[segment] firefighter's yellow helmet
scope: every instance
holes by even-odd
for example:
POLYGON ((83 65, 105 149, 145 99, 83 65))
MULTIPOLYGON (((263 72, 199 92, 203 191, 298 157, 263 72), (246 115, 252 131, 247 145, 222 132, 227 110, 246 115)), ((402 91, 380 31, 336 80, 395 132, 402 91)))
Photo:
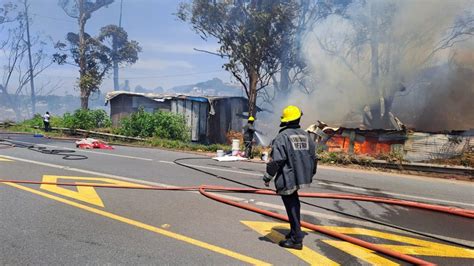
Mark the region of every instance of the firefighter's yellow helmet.
POLYGON ((253 116, 250 116, 248 119, 248 121, 252 122, 256 120, 255 119, 253 116))
POLYGON ((302 116, 302 112, 301 111, 298 107, 292 105, 288 105, 290 106, 285 107, 282 112, 281 121, 282 122, 284 123, 293 121, 298 119, 302 116))

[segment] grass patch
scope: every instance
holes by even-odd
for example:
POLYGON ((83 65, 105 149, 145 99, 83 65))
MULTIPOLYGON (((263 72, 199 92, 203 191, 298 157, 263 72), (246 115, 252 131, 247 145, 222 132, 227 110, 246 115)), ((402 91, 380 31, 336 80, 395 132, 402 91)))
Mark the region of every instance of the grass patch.
POLYGON ((208 152, 215 152, 218 150, 222 150, 226 151, 231 150, 231 145, 215 144, 208 145, 186 142, 177 140, 173 140, 165 139, 154 137, 149 140, 150 146, 155 147, 159 147, 169 149, 183 150, 187 151, 208 152))
POLYGON ((330 164, 340 164, 344 165, 355 164, 370 166, 372 164, 373 158, 371 157, 345 153, 343 152, 333 152, 323 151, 318 153, 318 157, 321 163, 330 164))

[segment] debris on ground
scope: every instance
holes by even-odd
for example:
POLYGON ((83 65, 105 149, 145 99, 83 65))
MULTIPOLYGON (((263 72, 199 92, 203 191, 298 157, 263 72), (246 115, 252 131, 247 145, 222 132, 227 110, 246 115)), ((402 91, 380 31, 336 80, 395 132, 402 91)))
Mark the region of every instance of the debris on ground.
POLYGON ((247 158, 239 156, 222 156, 220 157, 213 157, 212 159, 222 162, 239 161, 243 161, 248 160, 247 158))
POLYGON ((86 149, 106 149, 110 150, 114 149, 113 147, 104 142, 103 141, 91 138, 86 138, 75 142, 77 148, 86 149))
POLYGON ((437 159, 429 160, 428 163, 440 164, 445 165, 459 165, 467 167, 474 167, 474 151, 469 151, 453 157, 446 159, 437 159))

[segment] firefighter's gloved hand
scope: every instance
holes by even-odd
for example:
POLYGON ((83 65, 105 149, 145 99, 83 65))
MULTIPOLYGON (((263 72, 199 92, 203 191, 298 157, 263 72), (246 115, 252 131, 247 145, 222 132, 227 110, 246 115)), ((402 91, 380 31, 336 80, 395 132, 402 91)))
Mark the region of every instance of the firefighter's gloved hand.
POLYGON ((271 181, 273 177, 267 173, 265 173, 263 177, 263 181, 264 181, 266 187, 270 186, 269 185, 270 180, 271 181))

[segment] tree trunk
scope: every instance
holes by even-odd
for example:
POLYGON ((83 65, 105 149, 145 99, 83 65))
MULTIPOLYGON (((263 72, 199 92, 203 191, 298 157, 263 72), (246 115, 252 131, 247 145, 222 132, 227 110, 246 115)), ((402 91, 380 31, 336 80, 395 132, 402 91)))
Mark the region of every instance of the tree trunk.
POLYGON ((257 90, 258 76, 255 70, 251 69, 248 74, 249 78, 249 97, 248 102, 249 116, 253 116, 256 117, 257 110, 256 110, 257 90))
POLYGON ((79 24, 79 75, 80 73, 79 82, 79 86, 81 94, 81 109, 88 109, 88 94, 89 96, 88 88, 81 82, 85 76, 87 71, 86 66, 86 61, 85 52, 86 48, 85 31, 85 26, 87 19, 87 15, 85 11, 85 7, 84 0, 79 0, 79 16, 78 20, 79 24))
POLYGON ((88 109, 88 101, 90 93, 83 93, 83 91, 81 91, 80 99, 81 101, 81 109, 86 110, 88 109))
POLYGON ((27 40, 28 57, 29 61, 29 75, 31 91, 32 115, 36 114, 36 96, 34 84, 34 77, 32 61, 31 50, 31 45, 30 34, 29 23, 28 4, 27 0, 24 1, 25 19, 26 22, 27 40))
POLYGON ((371 59, 371 86, 378 89, 379 66, 378 44, 377 21, 377 15, 374 2, 373 4, 372 2, 371 9, 370 34, 371 59))
POLYGON ((114 71, 113 73, 114 77, 113 75, 114 85, 114 90, 116 91, 120 90, 119 85, 119 73, 118 64, 115 60, 113 63, 113 71, 114 71))
POLYGON ((289 77, 289 72, 290 70, 286 61, 287 60, 283 60, 282 63, 282 68, 280 72, 280 90, 281 96, 286 97, 289 93, 290 87, 289 89, 290 84, 289 77))
POLYGON ((116 60, 117 54, 117 50, 118 50, 116 37, 113 36, 112 39, 112 46, 114 58, 113 59, 113 75, 114 87, 114 91, 116 91, 120 90, 119 85, 119 71, 117 59, 116 60))

